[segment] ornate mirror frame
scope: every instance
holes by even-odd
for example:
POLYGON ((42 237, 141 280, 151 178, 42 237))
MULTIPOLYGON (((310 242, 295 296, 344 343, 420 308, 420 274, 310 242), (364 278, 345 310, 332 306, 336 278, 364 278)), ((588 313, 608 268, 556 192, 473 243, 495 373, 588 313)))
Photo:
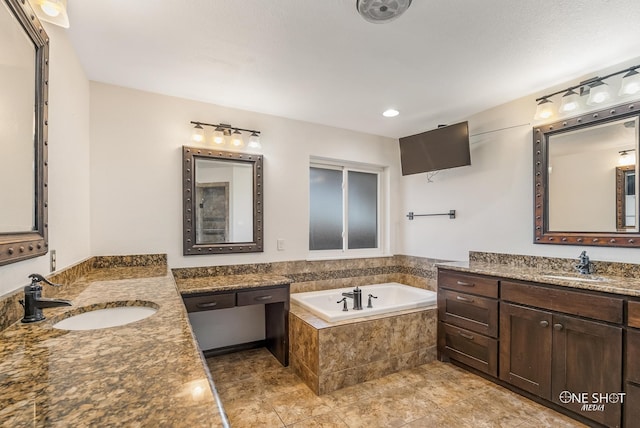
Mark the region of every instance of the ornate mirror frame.
MULTIPOLYGON (((48 134, 48 73, 49 51, 49 38, 42 25, 26 0, 3 0, 26 33, 27 37, 33 42, 35 50, 34 66, 36 79, 35 84, 34 117, 34 139, 32 143, 34 148, 35 200, 34 227, 32 231, 4 233, 0 234, 0 265, 3 265, 44 255, 48 252, 48 217, 47 172, 48 162, 47 158, 48 134)), ((1 185, 10 185, 10 183, 2 183, 1 185)))
POLYGON ((262 155, 214 150, 203 148, 183 146, 183 252, 185 256, 192 255, 238 253, 263 252, 263 159, 262 155), (253 242, 235 242, 210 244, 198 244, 196 234, 196 162, 200 158, 247 163, 252 166, 253 178, 253 242))
POLYGON ((624 104, 539 126, 533 127, 534 197, 534 243, 539 244, 580 245, 618 247, 640 247, 640 232, 577 232, 549 231, 548 179, 549 137, 559 133, 581 129, 621 119, 640 116, 640 102, 624 104))

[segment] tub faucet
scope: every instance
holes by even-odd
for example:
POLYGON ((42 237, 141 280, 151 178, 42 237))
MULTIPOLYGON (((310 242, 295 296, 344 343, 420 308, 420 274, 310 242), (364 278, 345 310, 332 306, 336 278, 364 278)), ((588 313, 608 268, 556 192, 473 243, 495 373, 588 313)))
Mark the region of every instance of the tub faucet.
POLYGON ((347 292, 341 294, 345 297, 352 298, 353 300, 353 309, 356 310, 361 310, 363 309, 362 304, 362 293, 361 289, 357 286, 356 287, 352 292, 345 293, 347 292))
POLYGON ((582 251, 582 252, 579 257, 579 262, 575 267, 580 274, 591 274, 593 270, 592 265, 587 254, 586 255, 586 251, 582 251))
POLYGON ((60 285, 52 283, 39 274, 32 274, 28 276, 31 280, 31 284, 24 287, 25 300, 20 300, 21 305, 24 307, 24 316, 22 320, 23 323, 28 323, 40 321, 45 319, 42 309, 47 308, 65 306, 72 306, 72 301, 61 299, 52 299, 41 297, 42 288, 41 281, 52 286, 60 286, 60 285))

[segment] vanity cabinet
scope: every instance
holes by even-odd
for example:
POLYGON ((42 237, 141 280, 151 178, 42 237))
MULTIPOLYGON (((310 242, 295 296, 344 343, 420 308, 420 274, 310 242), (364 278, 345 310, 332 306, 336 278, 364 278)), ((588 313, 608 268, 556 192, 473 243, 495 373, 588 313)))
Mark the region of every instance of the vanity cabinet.
MULTIPOLYGON (((289 297, 289 284, 271 287, 242 288, 231 291, 195 293, 182 295, 185 306, 188 312, 197 312, 222 309, 252 305, 264 304, 265 310, 265 339, 263 344, 278 360, 284 366, 288 366, 289 360, 288 329, 289 297)), ((242 345, 233 345, 232 349, 222 348, 203 351, 211 355, 219 353, 242 349, 242 345)))
POLYGON ((584 416, 608 426, 619 426, 621 419, 621 403, 606 403, 602 411, 582 411, 583 402, 562 397, 564 391, 575 394, 588 393, 589 403, 593 405, 592 394, 619 393, 622 382, 622 342, 623 330, 621 326, 611 325, 605 322, 622 322, 624 300, 583 292, 560 290, 535 284, 501 281, 501 294, 500 379, 584 416))
POLYGON ((438 279, 439 288, 438 297, 438 310, 439 314, 438 333, 438 351, 442 360, 453 359, 493 376, 497 376, 498 362, 498 281, 492 278, 475 275, 469 275, 450 272, 440 271, 438 279))
POLYGON ((640 415, 640 302, 628 301, 628 326, 625 334, 625 298, 603 293, 447 270, 440 267, 438 274, 438 356, 441 361, 453 360, 492 376, 496 382, 527 392, 599 424, 609 427, 621 427, 623 403, 610 401, 605 403, 601 395, 619 394, 625 388, 625 403, 637 403, 625 406, 625 428, 637 427, 640 415), (586 404, 604 404, 595 410, 582 407, 586 404), (580 402, 578 395, 588 398, 580 402), (568 398, 565 391, 574 395, 568 398), (626 348, 626 359, 622 358, 626 348))
POLYGON ((633 428, 638 426, 640 419, 640 319, 640 301, 628 301, 628 316, 626 337, 625 374, 625 390, 626 394, 625 399, 625 428, 633 428))

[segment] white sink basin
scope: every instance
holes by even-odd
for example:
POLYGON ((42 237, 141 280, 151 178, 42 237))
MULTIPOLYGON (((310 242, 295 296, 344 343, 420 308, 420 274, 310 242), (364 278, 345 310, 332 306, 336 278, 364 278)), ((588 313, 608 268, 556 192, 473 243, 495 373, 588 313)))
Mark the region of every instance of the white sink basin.
POLYGON ((53 328, 65 330, 88 330, 101 329, 125 325, 137 321, 147 318, 157 312, 156 308, 144 306, 119 306, 114 308, 98 309, 81 313, 62 320, 54 324, 53 328))
POLYGON ((553 279, 567 280, 571 281, 592 282, 604 282, 609 281, 607 278, 592 276, 583 275, 579 276, 563 275, 543 275, 543 277, 553 279))

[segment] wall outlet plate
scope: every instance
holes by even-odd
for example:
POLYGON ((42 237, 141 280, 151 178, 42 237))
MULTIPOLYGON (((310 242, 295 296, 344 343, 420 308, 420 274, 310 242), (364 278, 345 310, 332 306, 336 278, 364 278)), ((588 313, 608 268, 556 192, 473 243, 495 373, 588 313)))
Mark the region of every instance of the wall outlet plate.
POLYGON ((285 240, 283 239, 277 239, 277 250, 279 251, 283 251, 285 248, 285 240))
POLYGON ((54 272, 56 269, 57 259, 56 250, 50 250, 50 272, 54 272))

